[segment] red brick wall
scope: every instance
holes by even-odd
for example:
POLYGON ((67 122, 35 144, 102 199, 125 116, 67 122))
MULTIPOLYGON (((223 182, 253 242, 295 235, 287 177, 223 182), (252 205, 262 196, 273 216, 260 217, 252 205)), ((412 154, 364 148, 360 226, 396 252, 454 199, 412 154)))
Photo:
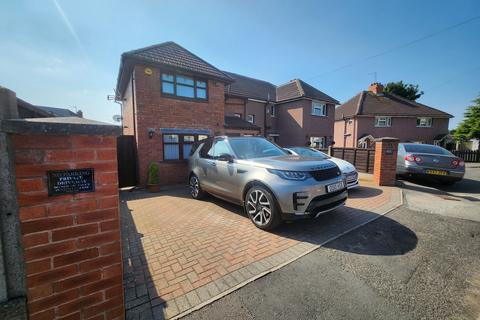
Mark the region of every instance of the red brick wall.
POLYGON ((356 117, 357 124, 357 137, 360 137, 365 134, 371 134, 374 138, 385 137, 393 137, 397 138, 402 142, 422 141, 425 143, 432 144, 434 139, 438 135, 448 133, 449 118, 434 118, 431 128, 416 127, 416 117, 392 117, 392 123, 391 127, 382 128, 374 126, 375 121, 375 117, 356 117))
POLYGON ((18 135, 13 137, 15 152, 17 187, 23 246, 27 270, 28 308, 31 319, 59 319, 68 316, 68 319, 122 319, 124 315, 124 302, 122 284, 122 267, 119 220, 116 150, 116 138, 99 136, 18 135), (46 170, 59 170, 71 168, 95 168, 95 192, 72 195, 48 196, 46 170))
POLYGON ((122 130, 124 135, 135 135, 134 129, 135 125, 134 124, 134 98, 132 84, 132 79, 130 79, 125 92, 122 104, 122 126, 123 126, 122 130))
POLYGON ((246 111, 245 120, 248 120, 247 115, 249 114, 253 114, 254 116, 254 124, 259 127, 260 127, 260 134, 264 136, 265 120, 265 112, 266 104, 261 102, 251 101, 247 101, 246 106, 246 111))
POLYGON ((304 146, 311 137, 327 137, 327 143, 329 143, 333 140, 334 126, 334 119, 335 109, 334 105, 328 105, 327 117, 311 116, 311 110, 312 100, 303 99, 294 101, 280 104, 276 106, 276 110, 277 132, 280 134, 278 142, 281 146, 304 146))
POLYGON ((160 163, 160 178, 161 184, 168 184, 185 182, 186 174, 171 174, 167 176, 163 173, 173 169, 177 172, 183 173, 182 169, 186 167, 186 163, 181 161, 163 162, 163 146, 160 128, 194 129, 206 129, 214 133, 220 134, 224 132, 224 112, 225 107, 224 84, 213 80, 208 80, 208 101, 195 101, 165 97, 161 95, 160 69, 152 68, 152 75, 144 74, 145 66, 135 66, 135 90, 137 125, 137 141, 139 176, 139 183, 145 186, 147 179, 148 167, 151 161, 156 161, 160 163), (148 128, 156 129, 152 140, 148 136, 148 128))
POLYGON ((225 100, 225 115, 232 116, 236 113, 238 113, 242 115, 242 119, 246 119, 245 110, 245 101, 244 99, 236 98, 232 98, 230 97, 225 100))

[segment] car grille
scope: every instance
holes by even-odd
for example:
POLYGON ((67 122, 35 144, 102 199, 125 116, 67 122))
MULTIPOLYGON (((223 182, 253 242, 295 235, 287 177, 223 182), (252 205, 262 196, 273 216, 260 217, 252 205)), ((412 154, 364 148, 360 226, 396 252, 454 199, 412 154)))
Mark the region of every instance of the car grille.
POLYGON ((332 167, 334 168, 330 168, 321 170, 310 171, 310 173, 315 180, 320 181, 328 180, 336 177, 340 176, 341 173, 338 167, 332 167))

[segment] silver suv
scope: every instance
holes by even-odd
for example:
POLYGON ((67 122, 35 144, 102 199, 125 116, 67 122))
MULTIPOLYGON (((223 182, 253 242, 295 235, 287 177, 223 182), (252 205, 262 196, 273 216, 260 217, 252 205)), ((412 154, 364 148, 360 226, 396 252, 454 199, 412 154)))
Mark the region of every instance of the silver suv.
POLYGON ((289 220, 301 217, 317 217, 321 214, 343 205, 347 199, 346 182, 337 165, 328 160, 320 161, 316 158, 288 155, 283 149, 261 137, 210 137, 197 143, 191 149, 189 161, 189 182, 192 198, 201 199, 207 192, 219 198, 242 205, 252 222, 259 228, 266 230, 272 229, 279 225, 283 220, 289 220))

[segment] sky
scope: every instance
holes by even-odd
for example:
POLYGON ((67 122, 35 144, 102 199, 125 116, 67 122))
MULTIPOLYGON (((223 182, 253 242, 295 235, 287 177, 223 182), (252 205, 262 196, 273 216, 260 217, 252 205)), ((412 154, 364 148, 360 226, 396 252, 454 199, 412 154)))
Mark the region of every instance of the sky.
POLYGON ((455 116, 450 123, 451 130, 462 120, 465 109, 480 93, 480 0, 437 1, 341 0, 323 1, 253 1, 245 0, 211 1, 81 0, 1 0, 0 8, 0 85, 15 91, 19 97, 33 104, 82 110, 87 118, 113 123, 112 116, 120 113, 119 105, 107 99, 107 95, 114 94, 121 53, 166 41, 174 41, 220 69, 268 81, 278 85, 298 77, 343 103, 376 80, 382 83, 401 80, 418 85, 426 93, 417 101, 450 113, 455 116))

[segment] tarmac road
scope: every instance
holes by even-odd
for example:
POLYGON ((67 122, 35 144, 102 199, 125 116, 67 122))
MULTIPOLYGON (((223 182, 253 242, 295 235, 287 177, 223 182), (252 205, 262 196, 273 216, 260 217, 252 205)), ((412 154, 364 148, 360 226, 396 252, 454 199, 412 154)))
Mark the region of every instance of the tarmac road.
POLYGON ((381 218, 305 256, 281 269, 266 276, 185 317, 184 319, 380 319, 480 319, 480 223, 472 221, 413 211, 402 206, 381 218))

